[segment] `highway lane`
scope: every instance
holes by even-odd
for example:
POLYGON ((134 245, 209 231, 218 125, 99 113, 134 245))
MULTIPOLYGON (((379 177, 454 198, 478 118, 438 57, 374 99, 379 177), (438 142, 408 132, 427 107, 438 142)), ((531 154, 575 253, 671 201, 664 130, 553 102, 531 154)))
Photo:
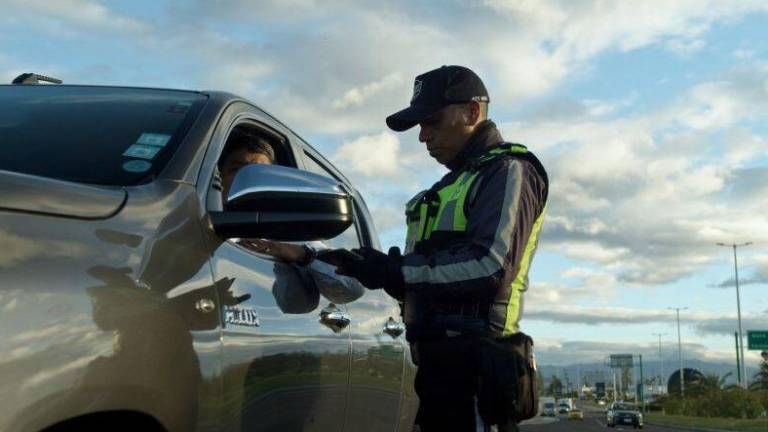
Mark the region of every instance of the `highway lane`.
MULTIPOLYGON (((525 432, 582 432, 633 431, 632 426, 617 426, 613 428, 609 428, 605 426, 605 416, 604 412, 586 412, 583 420, 569 420, 564 416, 560 416, 555 419, 536 419, 520 425, 520 431, 525 432), (545 422, 549 420, 555 421, 545 422)), ((642 432, 680 432, 680 430, 658 426, 645 424, 642 432)))

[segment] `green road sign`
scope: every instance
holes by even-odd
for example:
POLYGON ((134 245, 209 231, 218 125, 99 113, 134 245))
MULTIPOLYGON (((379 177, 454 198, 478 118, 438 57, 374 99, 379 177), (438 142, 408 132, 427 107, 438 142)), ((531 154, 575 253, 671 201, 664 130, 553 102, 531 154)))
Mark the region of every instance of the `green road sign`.
POLYGON ((768 330, 762 331, 753 331, 749 330, 747 332, 748 350, 768 350, 768 330))

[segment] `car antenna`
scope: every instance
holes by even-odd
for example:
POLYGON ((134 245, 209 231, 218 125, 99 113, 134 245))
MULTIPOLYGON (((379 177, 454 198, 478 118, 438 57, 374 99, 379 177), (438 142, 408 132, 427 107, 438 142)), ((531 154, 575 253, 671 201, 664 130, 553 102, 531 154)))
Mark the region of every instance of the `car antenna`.
POLYGON ((23 73, 15 78, 12 82, 12 84, 34 84, 32 85, 40 84, 41 81, 56 84, 61 84, 64 82, 59 79, 37 74, 33 73, 23 73))

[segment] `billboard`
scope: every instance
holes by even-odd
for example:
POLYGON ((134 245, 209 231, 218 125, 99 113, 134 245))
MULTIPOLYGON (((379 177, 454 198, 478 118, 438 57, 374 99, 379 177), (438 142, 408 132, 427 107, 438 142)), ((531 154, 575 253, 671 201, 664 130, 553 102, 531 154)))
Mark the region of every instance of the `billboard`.
POLYGON ((633 354, 611 354, 610 357, 610 367, 613 368, 625 369, 633 367, 633 354))

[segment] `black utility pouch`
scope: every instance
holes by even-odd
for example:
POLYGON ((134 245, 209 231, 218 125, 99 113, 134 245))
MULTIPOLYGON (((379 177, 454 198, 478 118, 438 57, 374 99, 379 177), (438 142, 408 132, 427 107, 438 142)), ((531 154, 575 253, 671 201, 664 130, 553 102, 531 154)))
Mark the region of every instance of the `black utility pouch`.
POLYGON ((535 358, 533 351, 533 340, 523 332, 511 336, 495 338, 484 338, 479 342, 478 357, 479 376, 478 405, 480 416, 488 424, 506 424, 511 420, 519 422, 536 416, 538 409, 538 397, 535 358))

